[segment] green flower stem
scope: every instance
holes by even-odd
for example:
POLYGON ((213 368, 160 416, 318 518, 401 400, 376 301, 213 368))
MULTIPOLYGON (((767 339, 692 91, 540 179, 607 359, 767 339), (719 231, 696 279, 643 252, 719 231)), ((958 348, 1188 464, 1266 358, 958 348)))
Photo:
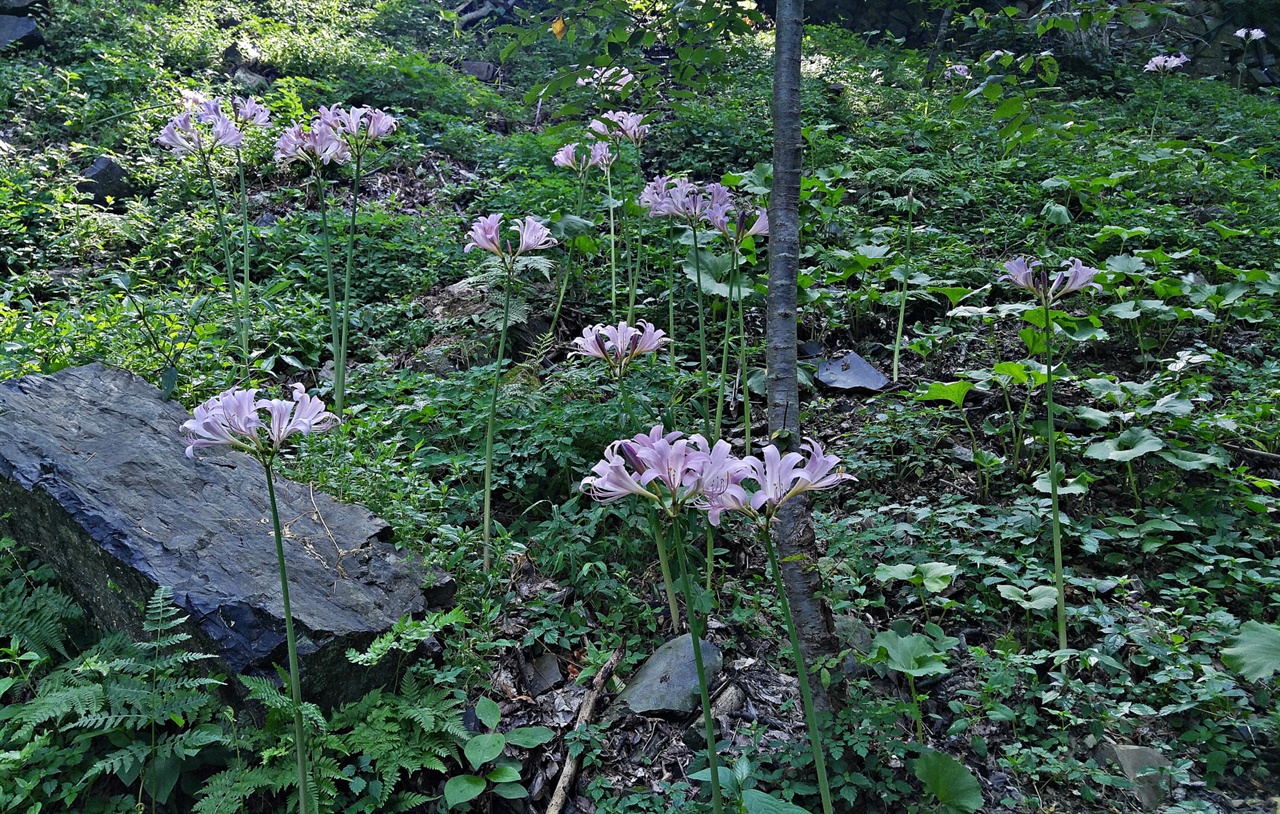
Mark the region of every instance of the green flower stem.
POLYGON ((711 436, 711 419, 708 399, 709 393, 704 307, 703 284, 697 225, 697 221, 691 219, 688 224, 692 232, 696 282, 696 299, 698 318, 699 356, 699 366, 701 382, 701 395, 704 429, 705 436, 711 436))
POLYGON ((635 230, 635 240, 633 244, 629 244, 631 259, 629 266, 629 297, 627 317, 628 324, 634 325, 635 311, 635 304, 638 285, 640 278, 640 270, 642 243, 642 226, 637 222, 635 230))
POLYGON ((811 748, 818 779, 820 795, 824 814, 833 814, 833 804, 818 723, 808 679, 808 674, 791 610, 785 585, 771 536, 771 520, 766 520, 762 535, 783 613, 790 641, 800 689, 803 708, 809 732, 811 748))
POLYGON ((745 325, 745 303, 741 288, 740 278, 734 281, 738 291, 739 302, 738 313, 740 342, 739 351, 740 384, 743 401, 744 455, 750 455, 752 447, 750 394, 748 386, 747 363, 747 337, 745 325))
POLYGON ((610 255, 611 277, 611 315, 616 315, 617 311, 617 234, 614 211, 614 203, 611 180, 611 166, 605 165, 606 192, 608 198, 607 205, 610 228, 610 255))
POLYGON ((248 214, 247 187, 243 160, 240 148, 236 147, 236 151, 240 188, 240 200, 243 234, 243 279, 241 295, 241 307, 240 320, 242 349, 245 355, 246 381, 250 378, 249 334, 251 326, 250 311, 251 304, 250 299, 250 256, 251 252, 250 227, 248 214))
POLYGON ((670 565, 670 559, 666 537, 661 529, 656 512, 651 515, 651 524, 658 552, 661 571, 670 614, 671 624, 673 632, 678 631, 679 612, 670 565))
POLYGON ((893 352, 892 371, 892 381, 897 382, 899 378, 899 360, 904 324, 911 265, 911 250, 912 220, 913 210, 911 204, 908 204, 908 226, 906 236, 906 258, 903 270, 903 276, 899 309, 893 352))
POLYGON ((355 172, 352 182, 352 194, 350 228, 341 304, 341 312, 338 339, 335 351, 335 372, 334 413, 341 419, 344 410, 348 341, 351 279, 353 266, 357 227, 358 191, 362 170, 363 151, 357 150, 355 154, 355 172))
MULTIPOLYGON (((554 338, 558 321, 570 279, 571 270, 575 256, 575 248, 572 242, 569 242, 566 260, 559 272, 560 283, 556 306, 553 315, 547 334, 554 338)), ((585 196, 585 176, 579 175, 580 182, 575 212, 581 212, 585 196)))
MULTIPOLYGON (((217 219, 218 230, 224 258, 224 267, 229 287, 231 304, 234 311, 238 310, 239 299, 237 291, 235 264, 231 256, 229 232, 220 198, 207 155, 201 153, 201 161, 206 180, 209 185, 217 219)), ((242 350, 247 368, 249 356, 247 334, 237 317, 237 334, 242 346, 242 350)))
POLYGON ((296 639, 291 609, 282 531, 274 487, 271 463, 264 458, 263 463, 267 482, 281 586, 289 663, 293 710, 299 794, 299 813, 306 814, 311 811, 306 750, 305 732, 302 714, 302 703, 296 639))
POLYGON ((676 337, 674 300, 675 294, 674 264, 668 264, 667 273, 668 322, 667 335, 670 340, 668 346, 673 388, 675 384, 675 376, 677 365, 676 349, 677 341, 676 337))
POLYGON ((723 417, 725 401, 725 390, 732 339, 733 329, 734 293, 733 282, 737 268, 738 258, 737 245, 735 241, 732 245, 730 273, 730 289, 726 308, 722 354, 714 428, 714 434, 709 440, 713 442, 721 438, 723 417))
POLYGON ((672 547, 677 547, 679 563, 681 568, 681 582, 684 589, 687 619, 699 685, 707 747, 707 755, 711 789, 713 814, 722 814, 723 804, 718 772, 717 744, 708 686, 708 681, 701 649, 701 633, 697 627, 692 592, 692 576, 688 573, 684 551, 678 528, 679 519, 673 519, 670 529, 672 547))
POLYGON ((487 423, 485 455, 483 519, 483 569, 486 573, 492 568, 492 545, 491 522, 493 451, 496 420, 496 411, 502 373, 502 362, 504 357, 513 282, 513 261, 507 260, 507 279, 504 288, 504 305, 492 392, 487 423))
MULTIPOLYGON (((325 193, 325 182, 321 179, 319 165, 314 170, 313 178, 316 185, 318 207, 320 211, 322 228, 322 236, 326 261, 326 277, 329 300, 330 336, 333 351, 336 355, 339 338, 336 279, 333 265, 329 221, 327 211, 327 197, 325 193)), ((335 376, 336 374, 336 357, 335 355, 335 376)))
POLYGON ((1057 591, 1057 620, 1059 649, 1067 649, 1066 609, 1059 504, 1058 476, 1056 468, 1056 427, 1054 418, 1052 345, 1053 339, 1053 323, 1050 312, 1050 303, 1046 298, 1043 303, 1046 344, 1046 382, 1047 426, 1051 504, 1051 519, 1055 582, 1057 591))
POLYGON ((916 726, 918 743, 924 744, 924 734, 922 713, 916 689, 915 678, 911 673, 906 673, 907 678, 911 695, 911 700, 916 726))

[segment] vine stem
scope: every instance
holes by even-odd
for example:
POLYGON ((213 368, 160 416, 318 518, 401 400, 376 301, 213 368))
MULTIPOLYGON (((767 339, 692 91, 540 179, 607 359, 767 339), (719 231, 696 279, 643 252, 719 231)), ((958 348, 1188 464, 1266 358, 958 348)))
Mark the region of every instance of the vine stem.
POLYGON ((651 515, 651 524, 658 552, 661 571, 663 578, 665 594, 666 594, 673 632, 678 631, 679 611, 670 564, 670 557, 666 538, 659 524, 656 513, 651 515))
POLYGON ((506 260, 507 279, 504 288, 504 300, 503 313, 486 434, 483 517, 483 569, 486 573, 492 568, 492 543, 491 524, 493 452, 496 418, 496 410, 502 374, 502 362, 504 356, 513 281, 513 261, 506 260))
POLYGON ((281 586, 289 663, 299 789, 299 813, 306 814, 311 811, 306 752, 305 731, 303 722, 300 680, 296 640, 291 607, 283 544, 283 537, 274 485, 272 468, 269 461, 264 459, 263 463, 267 482, 281 586))
POLYGON ((812 751, 819 784, 820 795, 824 814, 833 814, 833 805, 819 728, 809 683, 807 670, 784 582, 771 536, 771 518, 764 523, 762 535, 791 644, 812 751))
MULTIPOLYGON (((201 162, 207 182, 209 185, 217 219, 220 241, 222 245, 224 260, 224 267, 229 287, 230 298, 233 311, 238 309, 239 301, 235 276, 235 264, 231 256, 229 234, 220 197, 214 179, 208 156, 202 153, 201 162)), ((247 336, 244 332, 241 320, 237 318, 237 336, 241 339, 242 349, 247 369, 248 357, 247 336)))
POLYGON ((1067 638, 1065 592, 1059 504, 1058 474, 1056 468, 1056 428, 1054 416, 1053 383, 1053 323, 1050 311, 1050 301, 1045 297, 1043 304, 1046 345, 1046 382, 1047 426, 1051 507, 1051 519, 1055 582, 1057 593, 1057 621, 1059 650, 1067 649, 1067 638))

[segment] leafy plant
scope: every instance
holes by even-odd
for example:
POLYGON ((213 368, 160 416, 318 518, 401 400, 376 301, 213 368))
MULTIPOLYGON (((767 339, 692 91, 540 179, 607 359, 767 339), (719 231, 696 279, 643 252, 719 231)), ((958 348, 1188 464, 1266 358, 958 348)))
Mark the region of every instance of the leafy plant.
POLYGON ((548 742, 555 736, 551 730, 543 726, 518 727, 503 733, 496 731, 502 718, 497 704, 487 697, 482 697, 476 704, 476 717, 490 731, 470 736, 462 752, 474 774, 455 775, 446 782, 444 789, 444 799, 447 808, 452 809, 468 804, 487 790, 505 799, 521 799, 529 794, 520 781, 520 762, 501 756, 508 745, 531 750, 548 742))

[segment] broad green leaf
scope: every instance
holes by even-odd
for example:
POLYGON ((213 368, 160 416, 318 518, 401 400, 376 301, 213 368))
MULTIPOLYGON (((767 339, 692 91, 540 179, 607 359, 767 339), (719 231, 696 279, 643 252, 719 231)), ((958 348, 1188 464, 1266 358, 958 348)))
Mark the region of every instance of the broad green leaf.
POLYGON ((940 654, 933 641, 929 637, 918 634, 902 636, 893 631, 884 631, 873 640, 874 652, 884 651, 885 662, 890 668, 916 677, 948 672, 940 654))
POLYGON ((1094 429, 1100 429, 1107 426, 1113 418, 1113 414, 1083 405, 1073 408, 1073 412, 1077 418, 1094 429))
POLYGON ((520 727, 512 730, 506 734, 506 740, 508 744, 522 748, 533 748, 543 745, 554 738, 554 732, 549 728, 542 726, 533 726, 531 727, 520 727))
MULTIPOLYGON (((1065 479, 1065 468, 1063 464, 1057 463, 1058 491, 1060 495, 1075 495, 1087 493, 1089 484, 1096 478, 1086 472, 1082 472, 1074 478, 1065 479)), ((1038 491, 1045 494, 1051 494, 1051 487, 1048 470, 1037 474, 1032 486, 1038 491)))
POLYGON ((925 792, 936 798, 941 806, 953 814, 971 814, 982 808, 983 800, 980 785, 969 769, 950 755, 932 750, 927 750, 916 760, 914 771, 917 778, 922 782, 925 792))
POLYGON ((479 770, 481 766, 493 760, 501 754, 506 743, 506 738, 500 733, 476 735, 465 746, 464 753, 468 761, 475 770, 479 770))
POLYGON ((472 775, 460 775, 450 778, 446 783, 444 789, 444 797, 447 808, 453 808, 475 799, 485 790, 487 783, 483 778, 472 775))
POLYGON ((528 796, 528 792, 523 785, 513 782, 500 783, 495 785, 492 790, 494 794, 505 799, 522 799, 528 796))
POLYGON ((1233 645, 1222 651, 1222 660, 1227 666, 1241 674, 1246 680, 1259 681, 1267 679, 1280 670, 1280 628, 1262 624, 1256 621, 1251 620, 1242 624, 1238 634, 1232 639, 1233 645))
POLYGON ((747 789, 742 794, 742 804, 747 814, 808 814, 807 810, 793 804, 778 799, 762 791, 755 789, 747 789))
POLYGON ((1088 457, 1100 460, 1110 460, 1124 462, 1131 461, 1148 453, 1155 452, 1164 448, 1166 444, 1147 428, 1131 427, 1114 438, 1092 444, 1083 453, 1088 457))
POLYGON ((1238 230, 1227 226, 1216 221, 1210 221, 1207 225, 1213 227, 1223 239, 1228 238, 1241 236, 1250 234, 1250 230, 1238 230))
POLYGON ((1105 263, 1107 270, 1128 275, 1138 275, 1145 271, 1147 267, 1143 260, 1127 254, 1110 256, 1105 263))
POLYGON ((1028 372, 1026 367, 1022 363, 1014 362, 1000 362, 992 366, 992 372, 995 374, 1009 377, 1012 382, 1018 384, 1025 384, 1028 380, 1028 372))
POLYGON ((481 697, 477 702, 475 710, 477 717, 486 728, 491 731, 496 729, 500 721, 501 715, 498 705, 492 700, 487 697, 481 697))
POLYGON ((520 778, 520 773, 515 767, 509 766, 499 766, 485 776, 487 780, 494 783, 500 783, 519 782, 520 778))
POLYGON ((916 401, 943 400, 948 401, 958 407, 962 406, 964 400, 967 393, 974 388, 974 384, 967 381, 958 381, 949 383, 933 382, 926 391, 915 395, 916 401))
POLYGON ((928 562, 920 565, 916 568, 922 576, 924 588, 931 593, 939 593, 947 588, 951 583, 952 577, 957 570, 957 566, 936 562, 928 562))
POLYGON ((915 566, 910 563, 900 563, 894 565, 882 564, 877 567, 874 575, 876 579, 882 582, 886 582, 897 579, 898 580, 910 581, 916 572, 915 566))
POLYGON ((1222 456, 1205 453, 1198 453, 1182 449, 1168 449, 1158 452, 1158 456, 1179 468, 1185 470, 1204 470, 1214 466, 1224 466, 1227 462, 1222 456))

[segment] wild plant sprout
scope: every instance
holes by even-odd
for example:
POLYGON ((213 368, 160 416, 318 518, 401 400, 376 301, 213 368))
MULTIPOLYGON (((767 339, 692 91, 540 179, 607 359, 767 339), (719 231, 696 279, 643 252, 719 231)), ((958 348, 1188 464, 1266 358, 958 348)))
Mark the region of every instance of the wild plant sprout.
POLYGON ((500 273, 504 290, 504 301, 494 377, 486 430, 483 519, 483 567, 486 572, 492 567, 492 531, 491 526, 493 446, 496 422, 496 413, 510 312, 512 290, 515 284, 517 270, 539 270, 545 273, 550 269, 551 261, 544 257, 531 257, 529 253, 546 249, 558 244, 547 228, 530 215, 509 230, 516 232, 519 239, 515 246, 501 238, 501 225, 504 214, 493 214, 478 219, 473 223, 469 233, 470 241, 464 247, 464 254, 476 248, 494 255, 488 262, 494 270, 500 273))
POLYGON ((163 129, 157 141, 180 156, 190 154, 197 157, 209 188, 216 214, 219 240, 222 247, 232 306, 236 316, 236 332, 248 379, 250 362, 249 334, 251 326, 250 309, 250 261, 251 255, 245 170, 241 148, 245 130, 250 127, 266 127, 270 122, 270 111, 251 97, 235 97, 230 100, 230 116, 224 110, 224 99, 208 98, 195 91, 182 91, 182 103, 186 111, 170 120, 163 129), (242 252, 242 282, 237 293, 235 266, 231 256, 230 233, 212 170, 211 159, 220 149, 234 149, 239 178, 239 207, 243 231, 242 252))
POLYGON ((698 672, 708 747, 708 760, 714 810, 721 810, 716 760, 714 728, 698 637, 691 580, 685 566, 686 537, 680 532, 687 508, 705 511, 709 525, 718 526, 724 512, 741 512, 756 521, 769 559, 792 650, 825 814, 833 814, 833 805, 808 674, 771 533, 772 522, 781 505, 809 491, 832 489, 853 477, 841 471, 839 457, 826 455, 816 439, 804 439, 806 455, 796 452, 781 453, 772 443, 761 450, 761 457, 735 458, 728 443, 720 439, 713 444, 698 434, 685 440, 680 432, 667 433, 660 424, 648 433, 613 442, 605 451, 605 457, 582 482, 581 489, 599 502, 611 502, 635 496, 648 500, 673 625, 678 610, 669 561, 672 550, 681 568, 687 619, 694 641, 695 665, 698 672), (743 482, 754 481, 759 489, 748 494, 743 482))
POLYGON ((196 407, 191 418, 180 428, 189 435, 186 456, 193 459, 196 449, 225 446, 248 453, 263 465, 266 480, 274 534, 286 632, 294 724, 295 749, 298 778, 299 811, 303 814, 316 810, 311 806, 297 647, 291 607, 282 531, 273 479, 273 464, 287 440, 292 436, 324 432, 339 423, 337 417, 326 411, 322 400, 308 395, 301 384, 294 384, 292 401, 256 398, 257 389, 234 389, 226 391, 196 407), (261 411, 267 412, 265 422, 261 411))
POLYGON ((1167 90, 1167 82, 1170 75, 1182 66, 1190 62, 1190 58, 1180 53, 1175 55, 1162 55, 1151 58, 1144 66, 1144 71, 1157 73, 1160 78, 1160 92, 1151 126, 1151 136, 1153 137, 1167 90))
POLYGON ((310 168, 320 210, 326 261, 326 277, 328 290, 330 333, 335 366, 334 409, 339 417, 344 413, 350 302, 350 283, 354 260, 358 206, 358 194, 364 160, 375 143, 389 135, 397 126, 395 119, 384 112, 366 107, 342 108, 322 107, 307 129, 299 122, 285 130, 276 144, 275 158, 283 167, 298 161, 310 168), (354 157, 355 169, 352 179, 352 201, 345 269, 340 297, 333 259, 326 190, 323 169, 331 164, 339 165, 349 163, 354 157))
POLYGON ((1101 286, 1092 280, 1099 270, 1085 265, 1075 257, 1063 262, 1065 270, 1051 276, 1037 259, 1016 258, 1003 264, 1006 272, 1001 278, 1033 294, 1043 310, 1043 327, 1045 338, 1045 357, 1046 371, 1045 396, 1047 413, 1046 436, 1048 447, 1048 470, 1051 501, 1051 520, 1055 581, 1057 593, 1057 621, 1059 649, 1065 650, 1068 646, 1067 639, 1065 592, 1059 504, 1059 494, 1053 392, 1053 345, 1054 327, 1052 306, 1068 294, 1090 287, 1101 290, 1101 286))

